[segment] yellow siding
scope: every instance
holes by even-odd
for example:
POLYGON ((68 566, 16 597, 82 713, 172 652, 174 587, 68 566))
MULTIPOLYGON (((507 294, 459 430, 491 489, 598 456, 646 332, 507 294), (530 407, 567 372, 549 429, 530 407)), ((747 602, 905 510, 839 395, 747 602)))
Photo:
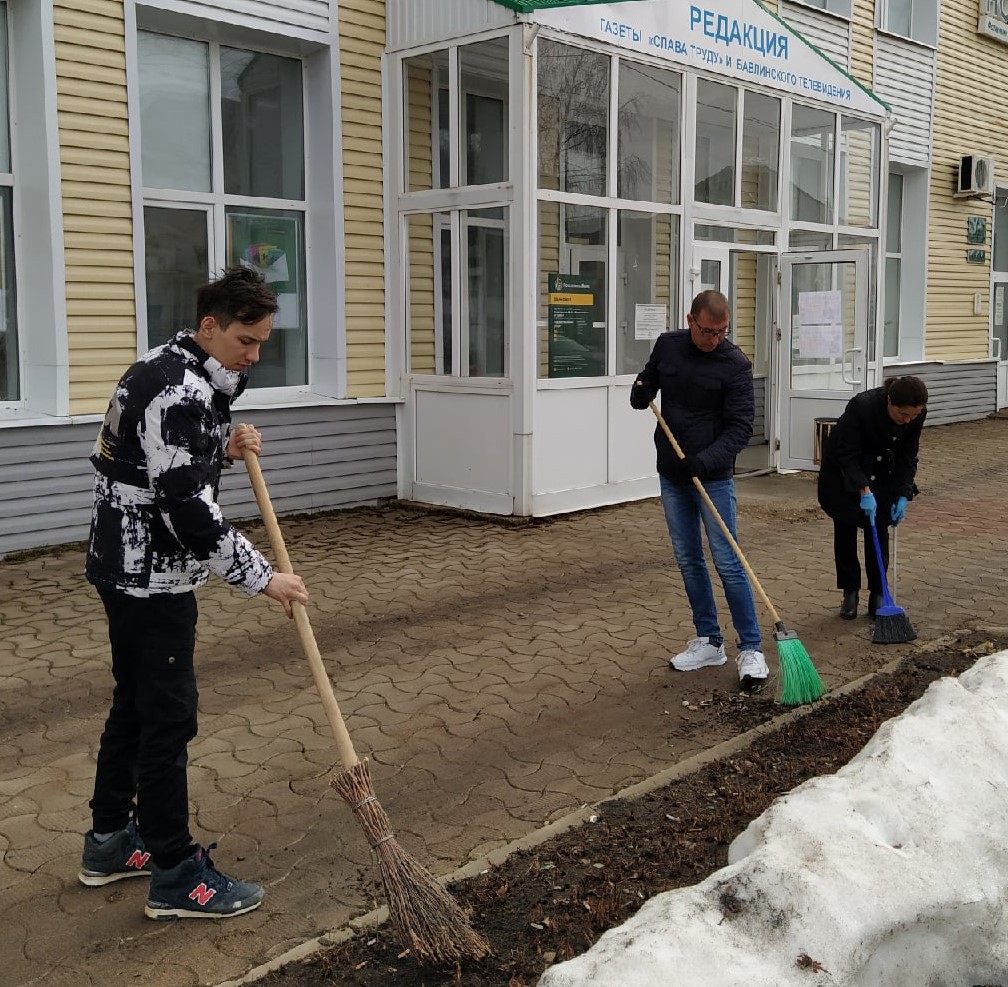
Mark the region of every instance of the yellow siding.
POLYGON ((988 356, 991 229, 992 205, 987 201, 956 198, 952 195, 960 153, 972 151, 995 155, 995 174, 1003 179, 1008 173, 1008 127, 1005 123, 1005 99, 985 96, 991 93, 992 80, 1004 79, 1008 47, 977 33, 977 6, 972 0, 948 0, 942 3, 934 118, 933 155, 930 195, 926 354, 927 359, 968 359, 988 356), (983 265, 966 263, 966 228, 968 215, 988 217, 987 262, 983 265), (974 293, 982 294, 983 314, 973 315, 974 293))
POLYGON ((869 88, 873 87, 873 47, 874 41, 876 0, 856 0, 853 4, 850 74, 863 85, 869 88))
POLYGON ((132 229, 123 0, 55 0, 54 12, 62 203, 64 219, 67 317, 71 414, 103 412, 116 379, 136 356, 136 325, 133 274, 132 229))
POLYGON ((382 94, 381 59, 385 46, 385 0, 339 0, 342 138, 344 177, 343 188, 346 313, 347 395, 353 397, 385 395, 384 213, 383 158, 381 123, 382 94))

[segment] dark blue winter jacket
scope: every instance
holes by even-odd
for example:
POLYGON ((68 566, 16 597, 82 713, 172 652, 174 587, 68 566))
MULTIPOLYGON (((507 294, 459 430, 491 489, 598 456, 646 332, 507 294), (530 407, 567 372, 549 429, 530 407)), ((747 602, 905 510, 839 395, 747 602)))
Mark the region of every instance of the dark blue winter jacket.
MULTIPOLYGON (((694 346, 688 330, 663 334, 658 337, 648 361, 631 390, 631 406, 645 409, 660 391, 662 415, 685 454, 695 456, 703 468, 696 474, 702 480, 731 478, 735 459, 752 437, 755 408, 752 366, 745 354, 727 338, 708 354, 694 346)), ((674 477, 669 465, 677 456, 659 425, 655 432, 658 473, 689 484, 689 478, 674 477)))

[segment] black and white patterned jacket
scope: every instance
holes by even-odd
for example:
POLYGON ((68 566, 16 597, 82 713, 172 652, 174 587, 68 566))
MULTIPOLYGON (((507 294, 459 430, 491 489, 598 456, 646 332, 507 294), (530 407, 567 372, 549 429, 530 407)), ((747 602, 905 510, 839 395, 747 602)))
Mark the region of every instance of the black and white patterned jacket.
POLYGON ((149 352, 125 372, 117 386, 90 459, 95 468, 94 502, 86 571, 89 582, 136 596, 188 591, 205 583, 211 571, 251 595, 263 591, 274 572, 262 554, 225 519, 215 499, 231 426, 230 405, 245 387, 245 375, 230 371, 200 348, 191 332, 185 331, 149 352))

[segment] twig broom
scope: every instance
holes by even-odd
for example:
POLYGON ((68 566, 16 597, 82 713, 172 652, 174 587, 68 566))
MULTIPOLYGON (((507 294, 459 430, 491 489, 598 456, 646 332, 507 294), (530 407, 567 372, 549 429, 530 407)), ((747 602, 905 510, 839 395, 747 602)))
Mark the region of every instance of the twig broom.
POLYGON ((904 610, 896 605, 890 593, 876 527, 873 522, 871 529, 875 552, 882 583, 883 595, 883 605, 876 609, 874 630, 872 639, 874 643, 909 643, 917 638, 916 632, 904 610))
MULTIPOLYGON (((393 834, 389 820, 374 793, 367 762, 358 759, 340 711, 304 606, 294 602, 293 613, 300 639, 335 739, 343 771, 331 778, 330 783, 353 810, 377 858, 391 919, 403 943, 421 963, 448 965, 464 959, 481 959, 491 953, 487 939, 473 929, 461 907, 433 875, 400 846, 393 834)), ((246 449, 243 457, 279 570, 290 574, 293 570, 256 454, 246 449)))
MULTIPOLYGON (((745 570, 752 584, 756 588, 774 623, 774 637, 777 644, 781 680, 780 701, 784 706, 796 706, 813 702, 825 694, 826 689, 807 652, 795 631, 788 631, 745 557, 740 547, 697 476, 693 476, 692 481, 745 570)), ((653 401, 649 406, 679 459, 686 458, 675 437, 653 401)))

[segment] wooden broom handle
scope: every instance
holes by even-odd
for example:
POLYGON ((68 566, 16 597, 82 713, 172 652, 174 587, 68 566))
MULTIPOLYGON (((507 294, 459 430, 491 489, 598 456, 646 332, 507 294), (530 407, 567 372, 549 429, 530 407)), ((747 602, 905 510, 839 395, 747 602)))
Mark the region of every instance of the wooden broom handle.
MULTIPOLYGON (((351 770, 359 761, 341 713, 310 624, 306 608, 300 603, 292 602, 293 615, 304 652, 309 664, 316 687, 334 735, 340 760, 345 770, 351 770)), ((243 458, 276 561, 276 567, 280 572, 292 574, 293 570, 280 528, 265 483, 257 455, 249 449, 243 449, 243 458)))
MULTIPOLYGON (((777 612, 746 559, 740 547, 715 506, 698 477, 694 475, 691 479, 744 568, 750 580, 757 590, 769 612, 775 624, 780 624, 780 619, 777 612)), ((674 435, 653 401, 650 401, 649 406, 673 448, 677 456, 682 460, 685 456, 674 435)))

